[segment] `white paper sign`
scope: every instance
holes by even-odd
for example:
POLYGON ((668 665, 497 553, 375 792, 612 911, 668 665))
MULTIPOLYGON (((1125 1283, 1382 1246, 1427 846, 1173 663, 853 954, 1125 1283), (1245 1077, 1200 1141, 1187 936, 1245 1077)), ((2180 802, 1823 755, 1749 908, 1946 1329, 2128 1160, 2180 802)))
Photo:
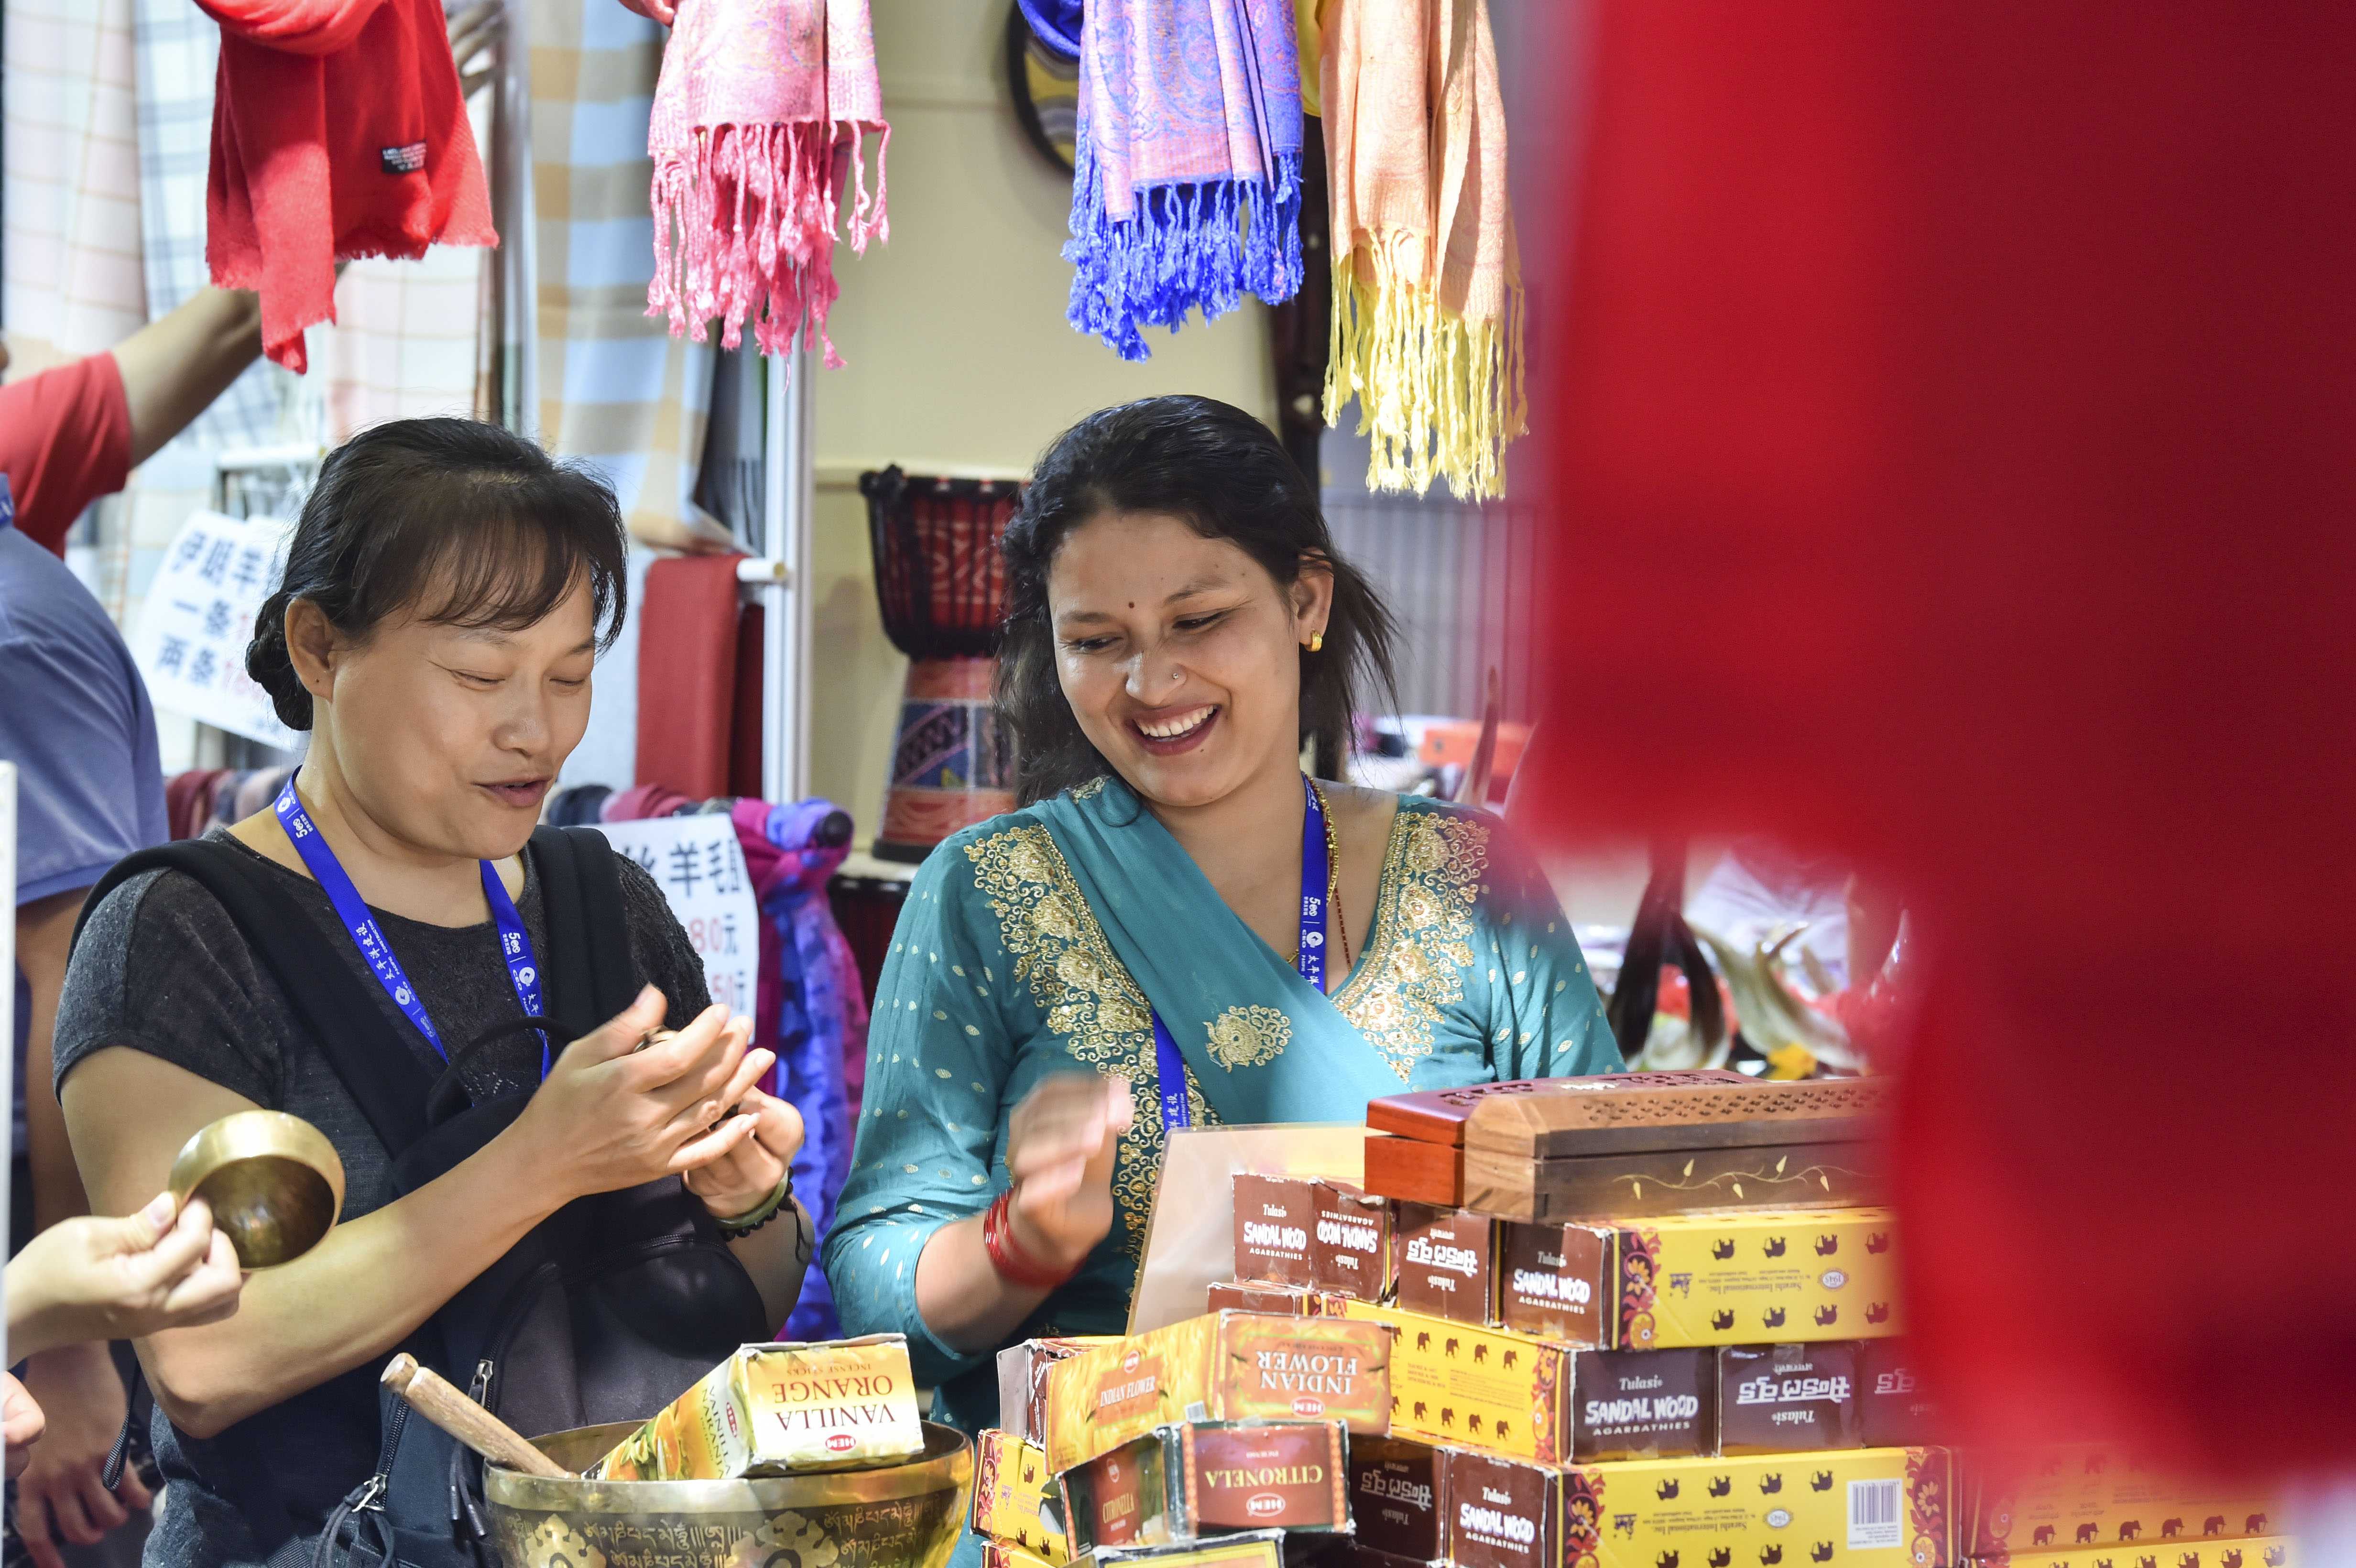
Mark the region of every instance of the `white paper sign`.
POLYGON ((179 711, 216 727, 283 750, 300 750, 304 737, 279 722, 268 695, 246 674, 245 660, 257 613, 275 585, 289 524, 273 517, 241 520, 211 511, 197 511, 179 528, 145 596, 133 640, 133 653, 155 706, 179 711))
POLYGON ((618 851, 637 862, 655 880, 704 964, 711 997, 736 1013, 752 1016, 755 1007, 760 918, 734 821, 725 814, 599 823, 598 827, 618 851))

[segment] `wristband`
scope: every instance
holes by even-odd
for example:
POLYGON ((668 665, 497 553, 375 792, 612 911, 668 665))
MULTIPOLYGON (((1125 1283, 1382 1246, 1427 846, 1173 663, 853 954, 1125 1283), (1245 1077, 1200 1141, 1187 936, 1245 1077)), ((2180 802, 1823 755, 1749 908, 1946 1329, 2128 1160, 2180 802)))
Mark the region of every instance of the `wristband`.
POLYGON ((1078 1265, 1059 1270, 1042 1264, 1026 1253, 1012 1234, 1011 1217, 1012 1188, 1001 1193, 985 1213, 983 1226, 984 1248, 995 1271, 1011 1284, 1029 1288, 1052 1289, 1067 1282, 1078 1270, 1078 1265))
POLYGON ((792 1194, 791 1172, 789 1168, 777 1187, 765 1201, 755 1209, 734 1218, 716 1219, 720 1227, 732 1240, 752 1232, 773 1221, 783 1211, 792 1194))

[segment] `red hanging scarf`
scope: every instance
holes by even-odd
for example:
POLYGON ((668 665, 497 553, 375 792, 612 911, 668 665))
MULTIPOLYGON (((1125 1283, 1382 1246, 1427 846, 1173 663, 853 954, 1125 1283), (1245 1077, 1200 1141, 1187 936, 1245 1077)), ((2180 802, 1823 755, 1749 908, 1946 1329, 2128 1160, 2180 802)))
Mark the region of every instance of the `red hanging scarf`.
POLYGON ((208 201, 208 262, 215 284, 260 292, 265 353, 298 374, 307 367, 303 333, 310 324, 334 320, 334 262, 359 256, 421 257, 430 244, 496 245, 488 197, 438 0, 198 0, 222 27, 208 201))

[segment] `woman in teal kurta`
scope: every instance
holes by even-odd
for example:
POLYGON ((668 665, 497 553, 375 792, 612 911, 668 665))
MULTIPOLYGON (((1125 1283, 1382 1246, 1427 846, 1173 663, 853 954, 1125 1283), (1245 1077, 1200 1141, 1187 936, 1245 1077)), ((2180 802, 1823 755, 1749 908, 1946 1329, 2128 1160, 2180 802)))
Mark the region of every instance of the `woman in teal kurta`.
POLYGON ((825 1261, 846 1332, 905 1332, 921 1381, 940 1388, 937 1413, 971 1430, 996 1421, 995 1349, 1033 1334, 1119 1332, 1125 1322, 1165 1136, 1156 1013, 1181 1055, 1192 1124, 1356 1120, 1376 1096, 1503 1079, 1615 1071, 1620 1060, 1574 936, 1541 871, 1484 812, 1320 783, 1333 867, 1324 992, 1302 977, 1293 903, 1306 814, 1297 764, 1302 741, 1337 740, 1355 665, 1387 674, 1387 621, 1370 592, 1334 555, 1311 491, 1265 426, 1222 403, 1173 397, 1104 411, 1066 433, 1044 460, 1007 542, 1013 611, 1000 697, 1017 729, 1028 806, 953 836, 916 877, 879 987, 855 1155, 825 1261), (976 1218, 1012 1188, 1014 1275, 985 1252, 976 1218), (1063 1283, 1040 1288, 1042 1256, 1063 1283))

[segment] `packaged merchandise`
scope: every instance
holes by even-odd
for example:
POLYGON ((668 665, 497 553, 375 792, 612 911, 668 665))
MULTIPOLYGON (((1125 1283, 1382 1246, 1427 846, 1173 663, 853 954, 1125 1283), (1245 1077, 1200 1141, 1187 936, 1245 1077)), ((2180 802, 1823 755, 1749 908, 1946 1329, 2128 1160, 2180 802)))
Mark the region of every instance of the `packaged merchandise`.
POLYGON ((1580 1462, 1684 1457, 1715 1453, 1719 1406, 1715 1353, 1703 1349, 1643 1351, 1583 1349, 1572 1352, 1571 1458, 1580 1462))
POLYGON ((1307 1179, 1238 1173, 1233 1179, 1235 1274, 1239 1281, 1307 1287, 1312 1283, 1310 1261, 1310 1237, 1315 1222, 1315 1184, 1307 1179))
POLYGON ((1368 1301, 1387 1300, 1395 1287, 1398 1263, 1393 1213, 1389 1200, 1346 1182, 1321 1181, 1314 1183, 1315 1223, 1311 1238, 1310 1261, 1312 1282, 1318 1289, 1368 1301))
POLYGON ((1444 1520, 1444 1557, 1457 1568, 1556 1568, 1564 1562, 1564 1511, 1569 1472, 1458 1448, 1446 1455, 1449 1506, 1444 1520))
POLYGON ((1476 1326, 1488 1326, 1494 1321, 1496 1222, 1485 1215, 1419 1204, 1401 1204, 1398 1215, 1399 1247, 1397 1299, 1401 1307, 1476 1326))
POLYGON ((1505 1328, 1576 1346, 1609 1347, 1616 1326, 1612 1309, 1616 1276, 1616 1232, 1608 1225, 1505 1222, 1499 1228, 1499 1320, 1505 1328))
POLYGON ((1956 1562, 1951 1456, 1944 1449, 1881 1449, 1742 1458, 1699 1458, 1580 1467, 1565 1474, 1563 1562, 1585 1568, 1754 1567, 1806 1568, 1830 1563, 1844 1568, 1946 1568, 1956 1562))
POLYGON ((1894 1336, 1902 1330, 1893 1217, 1884 1209, 1683 1214, 1620 1229, 1617 1239, 1619 1284, 1615 1345, 1632 1349, 1721 1344, 1809 1342, 1894 1336))
POLYGON ((1166 1545, 1102 1545, 1087 1561, 1091 1568, 1112 1568, 1116 1564, 1131 1564, 1138 1568, 1283 1568, 1283 1531, 1267 1531, 1222 1537, 1213 1541, 1166 1545))
POLYGON ((1119 1342, 1119 1336, 1076 1336, 1029 1339, 1000 1350, 997 1358, 1001 1426, 1012 1435, 1035 1443, 1043 1442, 1046 1424, 1047 1371, 1053 1365, 1093 1347, 1119 1342))
POLYGON ((1322 1293, 1302 1288, 1243 1282, 1223 1282, 1210 1285, 1206 1296, 1206 1311, 1236 1310, 1301 1317, 1319 1315, 1323 1309, 1325 1300, 1322 1293))
POLYGON ((1350 1527, 1344 1428, 1339 1422, 1189 1423, 1164 1427, 1066 1471, 1058 1478, 1073 1544, 1085 1552, 1108 1546, 1171 1544, 1233 1531, 1280 1529, 1289 1532, 1346 1532, 1350 1527))
POLYGON ((1323 1315, 1300 1318, 1224 1310, 1087 1349, 1049 1367, 1044 1444, 1052 1469, 1059 1474, 1162 1427, 1194 1419, 1231 1422, 1253 1419, 1343 1420, 1354 1433, 1382 1434, 1389 1424, 1391 1342, 1381 1325, 1323 1315))
POLYGON ((887 1333, 833 1342, 745 1345, 626 1438, 587 1472, 591 1478, 619 1480, 727 1479, 876 1466, 921 1453, 925 1446, 905 1337, 887 1333))
POLYGON ((1624 1353, 1594 1351, 1373 1304, 1345 1302, 1344 1317, 1384 1325, 1395 1336, 1390 1353, 1391 1432, 1435 1443, 1470 1446, 1543 1464, 1560 1464, 1584 1457, 1707 1453, 1714 1442, 1714 1371, 1707 1351, 1624 1353))
POLYGON ((2055 1551, 2042 1550, 2008 1554, 2001 1552, 1967 1559, 1971 1568, 2298 1568, 2301 1559, 2292 1538, 2277 1536, 2231 1540, 2172 1540, 2144 1550, 2124 1553, 2116 1545, 2055 1551))
POLYGON ((1708 1211, 1828 1210, 1876 1203, 1885 1199, 1880 1146, 1862 1140, 1647 1151, 1634 1149, 1539 1159, 1475 1146, 1462 1151, 1460 1202, 1466 1207, 1514 1221, 1627 1221, 1708 1211))
POLYGON ((2265 1536, 2281 1524, 2284 1514, 2278 1501, 2254 1484, 2213 1481, 2146 1467, 2126 1453, 2096 1445, 2058 1446, 2022 1462, 1997 1467, 1976 1462, 1970 1467, 1971 1525, 1965 1541, 1975 1558, 2086 1546, 2124 1545, 2150 1550, 2181 1541, 2265 1536))
POLYGON ((1862 1446, 1857 1344, 1831 1343, 1726 1348, 1719 1351, 1719 1452, 1729 1456, 1827 1451, 1862 1446))
POLYGON ((1859 1342, 1858 1381, 1862 1445, 1869 1447, 1928 1445, 1944 1440, 1944 1418, 1933 1392, 1921 1383, 1909 1341, 1899 1339, 1859 1342))
POLYGON ((982 1536, 1017 1546, 1055 1568, 1070 1560, 1069 1540, 1062 1522, 1061 1503, 1044 1448, 1002 1430, 984 1430, 976 1441, 975 1476, 970 1517, 973 1529, 982 1536))
POLYGON ((982 1541, 981 1568, 1058 1568, 1057 1564, 1050 1563, 1021 1546, 1005 1541, 985 1538, 982 1541))
POLYGON ((1348 1446, 1349 1496, 1358 1545, 1407 1562, 1431 1563, 1443 1558, 1443 1521, 1448 1510, 1444 1451, 1429 1444, 1397 1436, 1353 1438, 1348 1446))

